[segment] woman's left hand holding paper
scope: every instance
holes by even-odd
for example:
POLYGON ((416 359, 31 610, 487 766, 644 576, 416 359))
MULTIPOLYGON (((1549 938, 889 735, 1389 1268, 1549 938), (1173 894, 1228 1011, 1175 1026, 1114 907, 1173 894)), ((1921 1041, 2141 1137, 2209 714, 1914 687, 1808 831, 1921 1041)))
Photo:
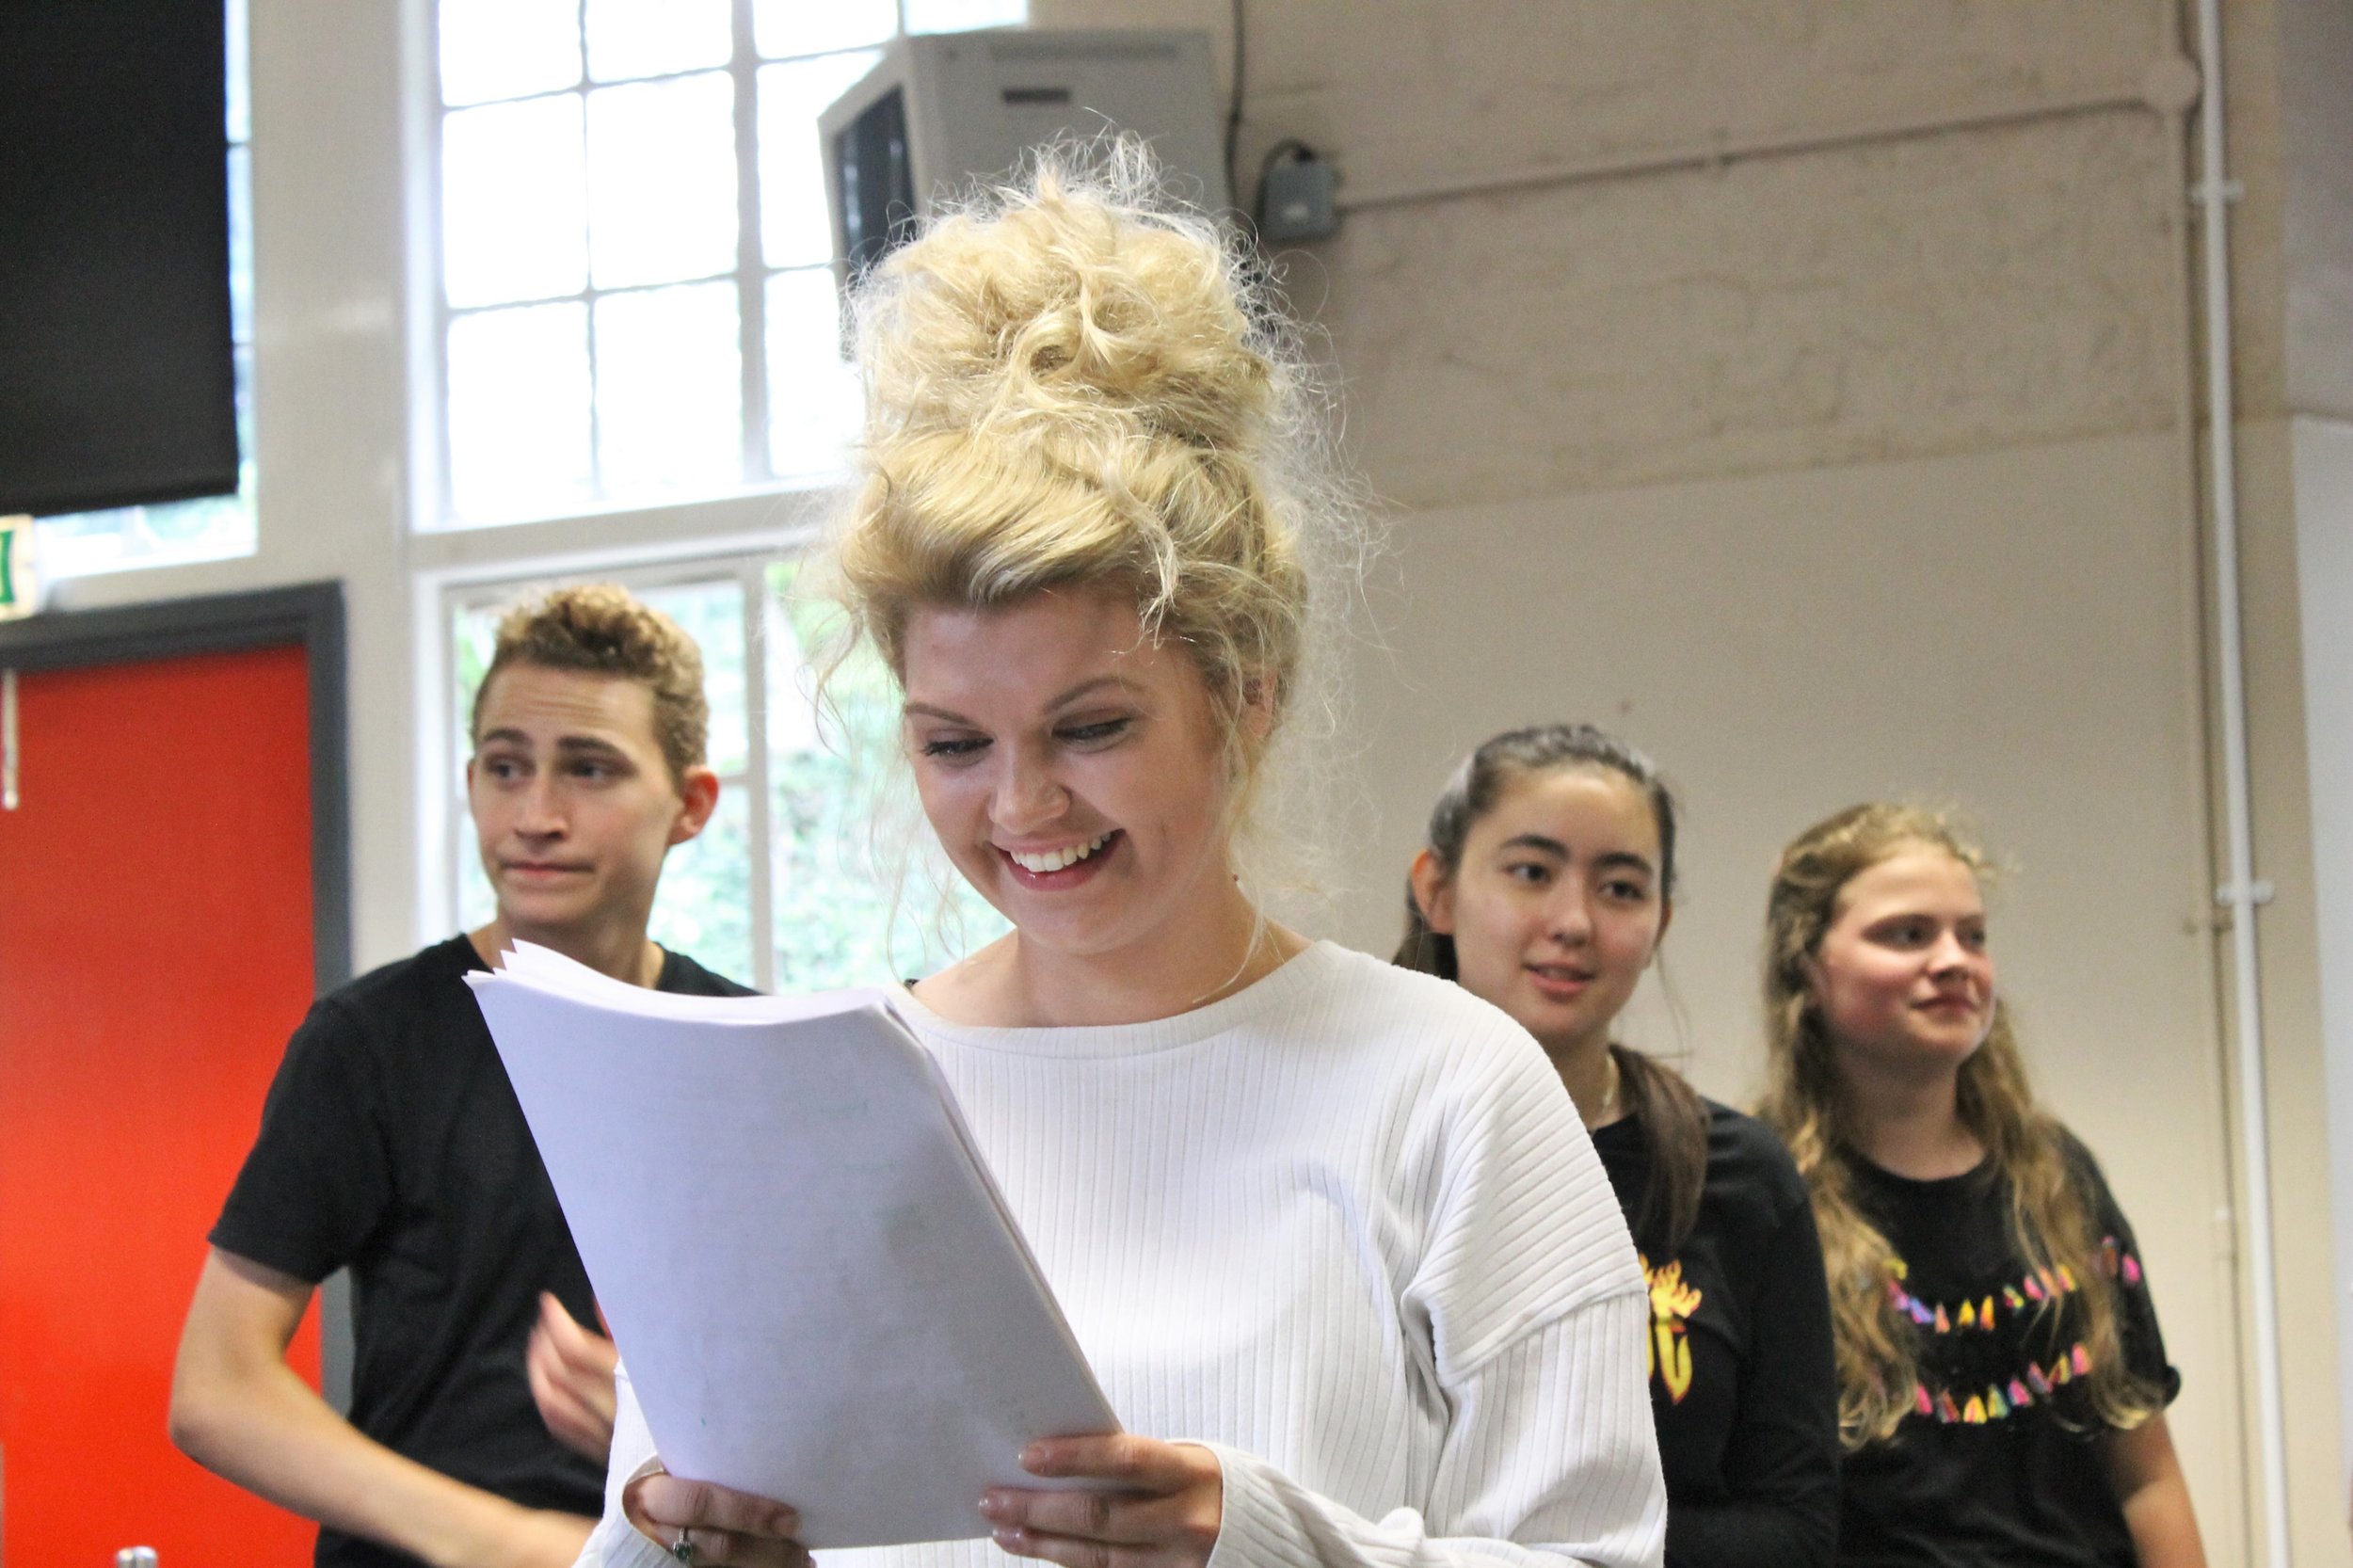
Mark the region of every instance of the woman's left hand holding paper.
POLYGON ((682 1560, 705 1568, 808 1568, 810 1554, 792 1537, 799 1525, 796 1511, 783 1503, 710 1483, 657 1473, 632 1480, 622 1493, 624 1512, 639 1532, 682 1560), (691 1551, 680 1552, 681 1534, 691 1551))
POLYGON ((1217 1456, 1205 1447, 1117 1434, 1045 1440, 1031 1445, 1021 1455, 1022 1467, 1040 1477, 1096 1479, 1118 1483, 1117 1491, 1046 1491, 993 1487, 981 1503, 1000 1548, 1014 1555, 1037 1558, 1070 1568, 1204 1568, 1223 1527, 1224 1475, 1217 1456))

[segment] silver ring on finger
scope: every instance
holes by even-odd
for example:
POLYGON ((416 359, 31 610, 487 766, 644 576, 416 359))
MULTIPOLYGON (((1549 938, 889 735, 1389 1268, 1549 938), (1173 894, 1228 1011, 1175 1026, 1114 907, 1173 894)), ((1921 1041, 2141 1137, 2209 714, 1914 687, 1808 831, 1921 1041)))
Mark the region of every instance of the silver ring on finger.
POLYGON ((669 1555, 679 1562, 691 1568, 697 1562, 697 1549, 692 1538, 691 1529, 681 1528, 679 1532, 677 1538, 668 1547, 669 1555))

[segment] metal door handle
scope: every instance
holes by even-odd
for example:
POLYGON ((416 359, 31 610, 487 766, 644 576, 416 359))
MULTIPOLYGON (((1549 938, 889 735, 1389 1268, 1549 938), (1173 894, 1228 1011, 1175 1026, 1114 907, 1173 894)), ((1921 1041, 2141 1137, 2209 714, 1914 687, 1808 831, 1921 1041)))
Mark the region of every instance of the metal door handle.
POLYGON ((0 809, 14 810, 20 808, 18 706, 17 672, 12 668, 0 668, 0 809))

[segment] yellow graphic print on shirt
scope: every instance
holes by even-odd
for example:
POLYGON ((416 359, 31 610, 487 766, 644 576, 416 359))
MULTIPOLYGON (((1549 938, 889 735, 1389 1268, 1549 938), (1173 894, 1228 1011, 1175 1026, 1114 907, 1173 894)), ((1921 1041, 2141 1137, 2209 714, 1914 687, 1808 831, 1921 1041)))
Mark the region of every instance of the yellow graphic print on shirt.
POLYGON ((1666 1387, 1673 1403, 1680 1403, 1689 1391, 1692 1378, 1692 1363, 1687 1323, 1703 1301, 1703 1291, 1684 1281, 1679 1259, 1654 1270, 1646 1256, 1637 1255, 1648 1286, 1652 1313, 1651 1333, 1644 1338, 1646 1377, 1657 1376, 1666 1387))

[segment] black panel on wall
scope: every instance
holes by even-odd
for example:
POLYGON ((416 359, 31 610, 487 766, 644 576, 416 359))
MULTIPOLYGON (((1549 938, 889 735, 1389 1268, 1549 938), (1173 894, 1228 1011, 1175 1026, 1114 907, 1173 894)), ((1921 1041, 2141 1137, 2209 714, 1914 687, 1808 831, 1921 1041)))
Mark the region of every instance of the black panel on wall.
POLYGON ((239 477, 230 298, 223 0, 0 0, 0 513, 72 511, 232 492, 239 477))

